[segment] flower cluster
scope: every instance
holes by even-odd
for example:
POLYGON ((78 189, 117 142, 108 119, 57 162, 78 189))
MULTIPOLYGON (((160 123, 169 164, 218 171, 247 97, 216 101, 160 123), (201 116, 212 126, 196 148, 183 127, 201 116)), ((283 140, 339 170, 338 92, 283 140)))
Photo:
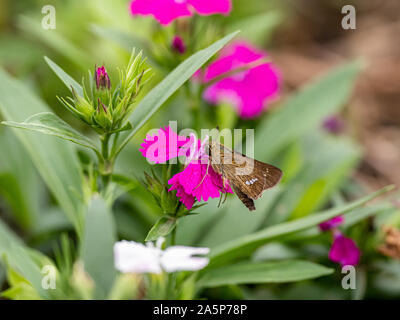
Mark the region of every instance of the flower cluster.
POLYGON ((278 96, 280 88, 280 77, 278 69, 271 63, 267 62, 267 54, 245 42, 242 41, 234 43, 223 50, 218 59, 213 62, 202 72, 198 72, 196 78, 201 80, 205 85, 209 84, 204 93, 204 98, 209 102, 213 104, 218 104, 224 102, 228 102, 234 106, 238 113, 243 118, 253 118, 259 116, 262 112, 268 106, 268 102, 274 99, 278 96))
POLYGON ((353 240, 344 236, 337 228, 344 222, 344 216, 339 216, 318 225, 321 231, 332 231, 333 235, 333 243, 330 250, 329 255, 329 259, 334 262, 339 263, 343 266, 348 265, 357 265, 359 261, 361 253, 359 249, 353 240))
POLYGON ((141 52, 136 56, 133 52, 125 72, 120 72, 120 80, 118 85, 112 91, 112 83, 105 67, 95 67, 94 76, 89 78, 89 86, 90 90, 86 90, 84 82, 81 94, 72 88, 73 98, 60 98, 61 103, 76 116, 85 122, 100 134, 107 133, 113 133, 128 129, 130 128, 130 124, 126 122, 129 115, 132 110, 134 101, 143 86, 149 78, 150 70, 147 68, 141 52))
POLYGON ((164 271, 169 273, 179 271, 195 271, 203 268, 208 264, 209 259, 205 257, 201 257, 198 255, 205 255, 209 253, 209 248, 181 246, 169 246, 166 250, 162 250, 162 245, 166 239, 160 237, 157 241, 155 246, 151 241, 145 245, 131 241, 123 241, 117 242, 114 246, 114 259, 116 269, 124 273, 148 273, 159 274, 164 271))
POLYGON ((177 18, 193 16, 194 11, 200 15, 227 14, 231 11, 231 0, 133 0, 130 5, 130 10, 133 15, 143 15, 141 16, 152 15, 161 25, 168 25, 177 18))
POLYGON ((233 193, 229 185, 229 181, 224 182, 221 176, 212 169, 208 162, 208 156, 204 151, 204 144, 193 135, 190 137, 184 137, 178 135, 168 127, 159 129, 155 135, 148 135, 142 144, 140 150, 145 158, 153 162, 158 163, 164 163, 170 159, 182 156, 186 159, 184 170, 174 175, 168 182, 171 187, 169 191, 176 190, 178 198, 185 206, 189 210, 192 208, 195 201, 208 201, 209 198, 217 198, 223 193, 233 193))

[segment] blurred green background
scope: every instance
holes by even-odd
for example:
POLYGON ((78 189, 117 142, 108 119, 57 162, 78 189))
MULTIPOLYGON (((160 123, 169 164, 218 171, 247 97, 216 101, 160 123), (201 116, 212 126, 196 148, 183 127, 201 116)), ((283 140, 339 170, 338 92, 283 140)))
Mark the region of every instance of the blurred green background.
MULTIPOLYGON (((282 222, 308 216, 319 210, 342 204, 391 183, 398 184, 400 180, 399 109, 399 52, 394 39, 400 27, 394 13, 400 9, 397 1, 379 1, 367 4, 362 1, 317 0, 283 1, 235 0, 233 4, 234 10, 229 17, 209 17, 203 19, 211 34, 242 29, 241 37, 267 50, 282 72, 283 86, 281 97, 262 118, 250 121, 238 120, 230 109, 223 106, 203 110, 200 120, 201 126, 210 128, 222 123, 227 127, 256 128, 256 156, 259 160, 272 162, 282 168, 286 175, 282 184, 258 201, 257 215, 249 215, 237 199, 230 197, 228 202, 219 209, 215 200, 198 210, 199 215, 182 219, 178 232, 178 243, 214 247, 282 222), (342 6, 351 2, 357 9, 357 30, 343 30, 340 26, 342 6), (344 125, 339 135, 324 131, 323 121, 330 116, 337 116, 344 125)), ((48 56, 79 81, 95 65, 105 64, 113 77, 118 76, 114 67, 127 65, 131 46, 155 52, 149 34, 155 31, 154 21, 149 18, 132 18, 128 9, 129 1, 75 0, 0 0, 0 66, 9 74, 18 79, 57 114, 73 126, 89 134, 89 130, 62 108, 56 97, 69 95, 69 91, 46 64, 42 56, 48 56), (45 30, 41 28, 42 6, 50 4, 56 8, 56 30, 45 30)), ((385 201, 354 212, 355 219, 346 225, 346 234, 353 236, 364 252, 358 275, 360 285, 354 293, 340 288, 341 272, 327 257, 331 238, 326 234, 306 233, 259 248, 253 257, 254 261, 270 261, 293 258, 305 258, 336 268, 333 275, 300 283, 254 285, 248 286, 228 285, 204 290, 203 296, 212 298, 305 299, 400 298, 400 263, 396 260, 385 257, 376 250, 383 241, 382 225, 399 226, 400 218, 397 202, 385 201)), ((72 244, 76 244, 75 232, 60 200, 37 169, 40 156, 32 162, 32 150, 29 154, 10 128, 0 126, 0 227, 10 229, 30 247, 54 257, 54 247, 60 244, 60 235, 66 235, 72 244)), ((138 181, 150 167, 138 151, 138 145, 148 129, 167 125, 168 121, 177 119, 183 128, 192 124, 190 109, 185 107, 185 95, 181 89, 135 138, 118 160, 116 171, 129 177, 133 186, 119 198, 113 207, 119 238, 143 241, 149 229, 161 215, 151 196, 138 181)), ((155 72, 152 85, 163 79, 168 71, 149 60, 155 72)), ((91 157, 79 149, 79 159, 85 166, 91 157)), ((15 98, 15 109, 26 101, 23 93, 15 98)), ((0 278, 6 287, 4 270, 0 269, 0 278)), ((9 89, 0 81, 0 93, 9 89)), ((199 49, 211 43, 200 43, 199 49)), ((25 109, 29 115, 29 105, 25 109)))

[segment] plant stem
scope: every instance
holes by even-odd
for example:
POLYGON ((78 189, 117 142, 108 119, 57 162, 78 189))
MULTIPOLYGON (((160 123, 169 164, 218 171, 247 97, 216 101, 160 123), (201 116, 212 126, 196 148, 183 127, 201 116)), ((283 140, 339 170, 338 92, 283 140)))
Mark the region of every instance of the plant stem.
POLYGON ((171 233, 170 246, 174 246, 176 243, 176 234, 177 226, 175 226, 175 227, 172 231, 171 233))
POLYGON ((100 172, 102 179, 104 187, 105 188, 107 187, 111 180, 111 176, 113 169, 113 164, 114 160, 109 158, 109 142, 111 135, 107 133, 101 137, 101 153, 102 159, 100 159, 100 172))

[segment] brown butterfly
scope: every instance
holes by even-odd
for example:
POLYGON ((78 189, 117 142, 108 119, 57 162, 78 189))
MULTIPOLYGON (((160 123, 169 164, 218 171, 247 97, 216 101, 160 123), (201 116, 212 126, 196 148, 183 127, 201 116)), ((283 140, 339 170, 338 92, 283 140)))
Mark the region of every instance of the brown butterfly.
POLYGON ((216 172, 221 175, 225 186, 227 180, 234 191, 239 198, 250 211, 255 210, 254 200, 260 198, 265 190, 273 187, 279 182, 282 176, 282 171, 278 168, 274 166, 248 157, 242 154, 232 150, 217 142, 209 142, 208 147, 209 163, 216 172))

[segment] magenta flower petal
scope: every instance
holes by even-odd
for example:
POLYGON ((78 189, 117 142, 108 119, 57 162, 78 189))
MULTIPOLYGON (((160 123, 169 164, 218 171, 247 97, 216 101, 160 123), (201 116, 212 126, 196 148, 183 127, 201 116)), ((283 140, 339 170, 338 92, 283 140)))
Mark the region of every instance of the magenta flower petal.
POLYGON ((102 66, 95 69, 95 76, 96 88, 99 89, 108 89, 108 91, 111 87, 111 84, 109 76, 104 66, 102 66))
POLYGON ((342 224, 344 223, 344 217, 342 216, 338 216, 331 219, 320 224, 319 225, 320 230, 323 231, 327 231, 336 228, 342 224))
POLYGON ((342 234, 338 233, 335 236, 334 241, 330 250, 329 255, 329 259, 335 262, 339 263, 343 266, 348 265, 357 265, 359 261, 361 253, 359 249, 353 240, 345 237, 342 234))
MULTIPOLYGON (((247 70, 235 74, 218 81, 207 88, 204 93, 204 98, 209 102, 213 104, 218 104, 222 102, 228 102, 232 104, 242 118, 253 118, 259 116, 267 106, 267 103, 278 96, 280 87, 280 77, 279 72, 275 66, 270 63, 262 63, 262 60, 259 65, 255 65, 247 70)), ((243 67, 251 63, 255 63, 261 59, 266 57, 266 53, 259 50, 243 42, 239 42, 224 50, 219 59, 212 63, 205 71, 203 79, 206 83, 226 73, 243 67)))
POLYGON ((217 104, 225 101, 231 103, 236 109, 242 118, 253 118, 259 116, 266 107, 269 100, 275 99, 279 90, 279 78, 277 72, 273 66, 269 64, 263 64, 245 72, 239 73, 233 76, 221 80, 206 89, 204 95, 205 99, 213 104, 217 104))
POLYGON ((154 135, 147 135, 145 140, 141 145, 142 148, 140 150, 144 157, 151 161, 155 163, 164 163, 170 159, 180 156, 185 154, 185 150, 181 149, 190 139, 185 137, 179 136, 167 126, 167 127, 158 129, 158 132, 154 135))
POLYGON ((226 15, 230 13, 231 9, 231 0, 187 0, 187 4, 188 3, 201 15, 207 15, 218 14, 218 13, 226 15))
POLYGON ((186 198, 193 197, 198 201, 202 200, 206 201, 210 198, 218 198, 221 192, 224 193, 233 193, 228 183, 225 184, 225 189, 223 186, 222 177, 219 175, 209 165, 208 173, 206 176, 207 168, 207 164, 199 163, 190 163, 185 169, 172 177, 168 182, 172 187, 168 190, 180 190, 180 196, 177 195, 189 210, 191 207, 187 206, 183 200, 183 193, 186 198))
POLYGON ((193 14, 189 9, 187 4, 185 0, 180 1, 172 0, 133 0, 130 5, 131 13, 134 15, 151 15, 163 25, 167 25, 177 18, 190 16, 193 14))
POLYGON ((231 45, 223 49, 218 59, 209 65, 209 67, 205 70, 204 81, 208 82, 218 76, 225 73, 246 65, 267 56, 265 52, 261 51, 245 42, 236 42, 231 45))

